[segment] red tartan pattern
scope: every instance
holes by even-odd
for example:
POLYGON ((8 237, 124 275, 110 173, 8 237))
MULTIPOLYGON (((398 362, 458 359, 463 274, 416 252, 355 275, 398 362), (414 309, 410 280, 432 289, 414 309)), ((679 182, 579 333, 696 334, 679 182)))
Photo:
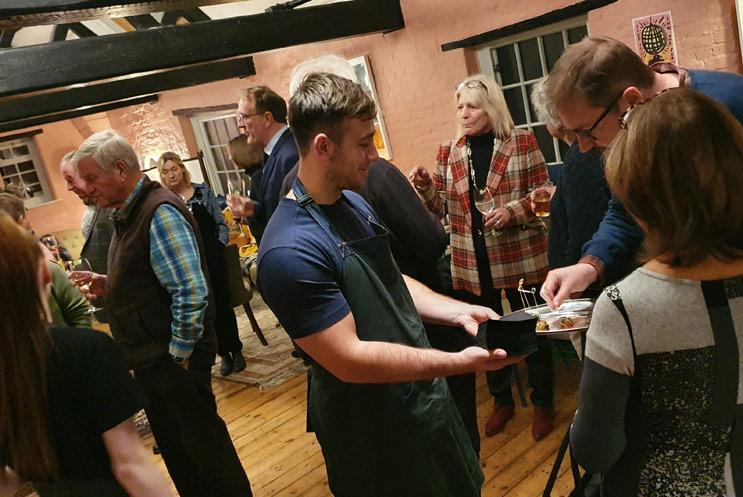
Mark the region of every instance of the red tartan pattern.
MULTIPOLYGON (((486 242, 494 288, 515 288, 522 277, 527 285, 537 285, 544 281, 548 271, 547 248, 547 234, 543 224, 533 215, 528 196, 529 187, 548 180, 546 164, 533 134, 527 130, 513 129, 510 136, 503 140, 496 138, 491 166, 486 183, 495 197, 496 207, 507 204, 515 214, 500 237, 486 237, 486 242)), ((481 294, 472 236, 471 215, 469 197, 469 167, 467 155, 466 138, 462 137, 456 143, 448 142, 439 147, 436 170, 433 176, 433 185, 436 192, 443 192, 448 206, 451 228, 452 268, 452 280, 454 289, 461 289, 477 295, 481 294)), ((430 208, 442 212, 439 194, 432 196, 430 208)))

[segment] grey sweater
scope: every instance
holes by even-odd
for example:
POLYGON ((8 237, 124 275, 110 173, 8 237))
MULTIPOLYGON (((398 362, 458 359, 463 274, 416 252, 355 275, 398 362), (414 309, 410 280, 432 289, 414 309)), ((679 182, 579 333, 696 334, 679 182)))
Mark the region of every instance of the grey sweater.
POLYGON ((669 277, 640 268, 617 285, 632 326, 636 353, 635 359, 627 324, 606 293, 597 301, 586 341, 586 352, 580 388, 580 406, 571 430, 571 444, 577 461, 590 472, 605 472, 605 495, 712 496, 734 496, 733 479, 741 480, 741 467, 735 464, 735 446, 740 447, 740 423, 743 418, 743 370, 740 366, 743 348, 743 277, 716 283, 706 283, 669 277), (736 334, 728 337, 732 345, 721 350, 712 328, 710 315, 730 317, 736 334), (723 296, 714 306, 709 303, 710 284, 723 296), (716 376, 723 355, 730 359, 727 374, 716 376), (727 402, 720 402, 721 391, 734 392, 727 402), (735 417, 739 426, 737 435, 731 429, 735 417))

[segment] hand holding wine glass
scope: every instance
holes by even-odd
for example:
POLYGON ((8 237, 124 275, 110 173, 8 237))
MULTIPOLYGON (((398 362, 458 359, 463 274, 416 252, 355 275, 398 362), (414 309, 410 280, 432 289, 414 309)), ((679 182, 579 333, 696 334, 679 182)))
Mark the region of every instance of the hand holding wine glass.
POLYGON ((475 189, 473 192, 475 207, 483 216, 483 225, 488 224, 493 228, 486 232, 487 236, 496 237, 502 235, 502 232, 495 229, 499 226, 498 221, 493 224, 488 222, 494 217, 490 214, 495 211, 495 200, 489 188, 487 187, 481 190, 475 189))
POLYGON ((238 182, 234 181, 228 181, 228 188, 227 203, 232 213, 234 218, 251 218, 255 213, 255 201, 254 201, 248 197, 249 192, 246 191, 244 180, 238 182))
MULTIPOLYGON (((105 295, 105 275, 101 275, 93 272, 88 260, 84 258, 76 260, 65 262, 67 274, 72 284, 78 288, 88 300, 105 295)), ((96 312, 101 309, 90 305, 89 313, 96 312)))

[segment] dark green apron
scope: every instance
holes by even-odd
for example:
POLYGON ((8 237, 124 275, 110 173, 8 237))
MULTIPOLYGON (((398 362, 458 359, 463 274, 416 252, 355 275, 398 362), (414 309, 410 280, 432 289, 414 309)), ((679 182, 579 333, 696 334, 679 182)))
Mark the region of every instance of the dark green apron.
MULTIPOLYGON (((477 497, 484 479, 477 457, 444 379, 393 384, 350 384, 340 380, 319 364, 313 363, 309 399, 309 414, 325 459, 330 490, 339 497, 477 497)), ((431 348, 411 297, 390 252, 387 230, 374 222, 351 197, 345 199, 369 221, 376 234, 370 238, 344 243, 330 225, 330 221, 297 180, 293 188, 294 196, 337 246, 343 258, 342 292, 349 304, 359 340, 398 343, 420 348, 431 348)))

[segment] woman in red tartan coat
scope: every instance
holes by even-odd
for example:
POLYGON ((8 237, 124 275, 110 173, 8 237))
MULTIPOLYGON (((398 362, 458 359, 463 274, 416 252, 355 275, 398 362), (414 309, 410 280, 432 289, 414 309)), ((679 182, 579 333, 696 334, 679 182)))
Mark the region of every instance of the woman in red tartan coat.
MULTIPOLYGON (((530 131, 515 128, 502 93, 496 82, 490 77, 481 74, 467 78, 456 87, 457 117, 457 138, 441 145, 438 152, 436 169, 432 177, 422 166, 410 172, 411 180, 430 210, 442 216, 448 210, 451 228, 451 268, 454 296, 462 300, 489 306, 502 315, 501 290, 504 290, 513 311, 523 307, 517 288, 521 278, 529 286, 538 287, 546 276, 548 269, 546 227, 532 212, 529 190, 548 181, 546 164, 535 137, 530 131), (473 208, 477 192, 489 191, 494 201, 494 209, 484 214, 473 208)), ((531 400, 535 407, 532 433, 535 440, 543 439, 553 428, 553 382, 550 344, 541 337, 539 350, 527 358, 529 382, 533 388, 531 400)), ((510 368, 487 374, 489 389, 495 400, 494 410, 485 427, 486 436, 501 432, 514 414, 514 405, 510 385, 510 368)))

